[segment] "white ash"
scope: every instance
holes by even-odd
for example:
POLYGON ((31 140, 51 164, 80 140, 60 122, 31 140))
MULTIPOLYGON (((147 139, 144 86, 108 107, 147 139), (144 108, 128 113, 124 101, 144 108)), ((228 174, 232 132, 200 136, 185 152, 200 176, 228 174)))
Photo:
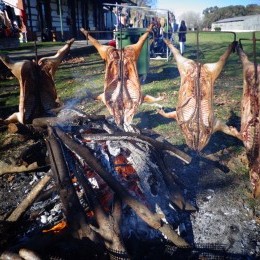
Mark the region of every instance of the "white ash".
POLYGON ((259 247, 256 242, 260 241, 260 226, 254 220, 249 217, 247 209, 241 207, 237 208, 234 201, 230 201, 230 197, 225 197, 225 201, 223 201, 223 194, 220 192, 216 192, 209 199, 205 200, 205 195, 198 199, 199 203, 199 211, 193 214, 191 219, 193 230, 195 244, 216 244, 223 245, 225 249, 228 253, 253 255, 257 252, 259 252, 259 247))

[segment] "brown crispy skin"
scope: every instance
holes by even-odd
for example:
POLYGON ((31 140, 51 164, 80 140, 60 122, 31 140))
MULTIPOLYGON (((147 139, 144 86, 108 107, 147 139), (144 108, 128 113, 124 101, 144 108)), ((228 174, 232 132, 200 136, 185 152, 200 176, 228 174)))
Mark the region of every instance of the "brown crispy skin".
MULTIPOLYGON (((117 49, 113 47, 100 44, 95 38, 88 34, 88 31, 82 28, 81 31, 86 37, 95 47, 106 64, 104 84, 104 93, 97 98, 103 101, 111 115, 113 115, 117 125, 130 125, 134 116, 137 111, 139 106, 144 100, 141 89, 141 85, 139 80, 137 66, 137 61, 144 43, 148 36, 153 25, 151 24, 147 30, 139 39, 137 43, 127 46, 122 49, 117 49)), ((156 98, 153 100, 162 100, 156 98)))
POLYGON ((15 62, 10 59, 7 55, 1 54, 0 58, 6 66, 10 69, 14 76, 18 79, 20 87, 19 106, 19 111, 13 114, 5 120, 5 123, 17 122, 24 123, 31 123, 34 118, 44 116, 51 115, 53 109, 56 109, 59 105, 57 98, 57 94, 54 81, 54 76, 57 69, 62 60, 69 50, 75 39, 71 39, 61 48, 57 52, 54 56, 46 57, 41 58, 38 62, 26 60, 15 62))
POLYGON ((253 190, 254 197, 259 198, 260 196, 260 139, 259 108, 260 71, 260 65, 254 63, 250 61, 245 53, 239 45, 237 51, 243 66, 243 92, 241 102, 241 137, 244 145, 246 149, 249 162, 249 170, 250 178, 253 190))
POLYGON ((212 134, 216 131, 222 131, 228 134, 236 136, 238 133, 236 129, 227 126, 214 118, 213 97, 214 84, 232 51, 233 45, 229 45, 225 52, 216 63, 210 63, 202 64, 193 60, 183 57, 180 53, 169 40, 164 40, 174 55, 181 78, 181 85, 179 91, 177 107, 175 112, 166 113, 162 110, 158 111, 163 116, 176 119, 181 129, 187 144, 190 148, 200 152, 208 143, 212 134))

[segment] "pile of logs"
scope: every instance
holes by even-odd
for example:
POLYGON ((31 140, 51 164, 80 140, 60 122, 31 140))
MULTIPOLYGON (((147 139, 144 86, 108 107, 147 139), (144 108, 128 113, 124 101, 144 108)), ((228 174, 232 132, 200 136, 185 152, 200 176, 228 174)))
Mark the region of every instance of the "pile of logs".
MULTIPOLYGON (((176 248, 190 248, 190 244, 176 232, 179 223, 172 223, 177 210, 195 210, 195 207, 184 199, 181 188, 182 183, 172 171, 166 167, 165 158, 169 156, 186 164, 192 161, 190 157, 166 141, 159 141, 152 137, 151 132, 142 132, 136 129, 136 133, 125 133, 103 116, 81 115, 72 116, 70 120, 60 117, 35 119, 31 125, 23 125, 18 123, 9 125, 9 131, 44 139, 47 150, 46 160, 50 166, 49 170, 20 205, 12 213, 6 221, 17 222, 32 204, 52 178, 55 180, 56 188, 60 198, 66 223, 65 233, 78 240, 87 239, 97 246, 101 247, 112 259, 127 259, 134 256, 125 243, 126 235, 125 229, 134 227, 122 227, 122 219, 129 218, 129 212, 137 217, 150 232, 154 232, 158 238, 165 239, 176 248), (85 202, 83 205, 73 184, 72 179, 78 183, 81 188, 85 202)), ((31 240, 30 243, 14 247, 17 253, 26 248, 31 255, 42 251, 31 240)))

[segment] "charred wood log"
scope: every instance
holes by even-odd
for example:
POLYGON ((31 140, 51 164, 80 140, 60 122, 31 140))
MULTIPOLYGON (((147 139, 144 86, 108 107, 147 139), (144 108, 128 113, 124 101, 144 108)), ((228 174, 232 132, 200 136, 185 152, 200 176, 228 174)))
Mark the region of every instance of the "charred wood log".
POLYGON ((94 212, 98 226, 98 228, 91 224, 91 228, 100 235, 103 239, 106 247, 110 256, 112 260, 115 255, 115 251, 118 255, 120 252, 120 259, 129 259, 129 257, 122 238, 120 230, 120 223, 121 219, 122 211, 121 201, 116 197, 115 200, 112 212, 110 216, 107 215, 101 206, 99 201, 92 187, 87 178, 86 179, 83 173, 84 171, 79 163, 76 163, 75 171, 74 172, 76 176, 79 180, 83 188, 86 195, 87 195, 88 201, 90 206, 94 212))
POLYGON ((46 166, 46 154, 47 150, 43 140, 41 138, 41 140, 35 143, 30 146, 25 148, 21 153, 19 157, 19 159, 22 163, 27 165, 37 162, 37 165, 40 167, 46 166))
POLYGON ((71 182, 69 171, 67 164, 65 160, 62 145, 59 140, 56 136, 51 127, 49 127, 48 130, 49 135, 46 143, 52 167, 52 170, 59 192, 64 211, 72 236, 76 238, 87 237, 92 240, 97 240, 95 235, 87 223, 87 219, 84 211, 78 199, 77 195, 71 182))
POLYGON ((158 230, 167 236, 168 239, 173 242, 176 246, 181 247, 189 247, 189 244, 175 232, 169 224, 164 223, 160 215, 156 213, 151 212, 151 210, 141 203, 136 199, 116 180, 106 171, 100 163, 93 155, 87 147, 84 147, 78 144, 74 141, 62 131, 60 129, 56 129, 57 134, 67 147, 72 151, 82 158, 88 165, 92 169, 104 180, 107 184, 122 200, 125 203, 133 209, 141 219, 147 223, 151 227, 158 230))
POLYGON ((27 125, 19 123, 12 123, 8 124, 8 132, 14 134, 19 134, 28 136, 36 140, 43 137, 46 133, 46 132, 47 131, 40 127, 35 127, 31 125, 27 125))
POLYGON ((185 153, 175 147, 169 143, 163 143, 144 135, 141 135, 133 133, 126 133, 116 132, 118 133, 108 134, 101 134, 97 135, 93 134, 82 134, 82 137, 88 140, 103 141, 107 140, 112 141, 118 141, 122 140, 139 142, 140 143, 144 143, 154 147, 159 150, 163 150, 168 151, 181 160, 186 163, 190 163, 191 161, 191 157, 185 153))
POLYGON ((32 122, 33 127, 37 128, 39 127, 46 128, 50 125, 66 124, 69 122, 73 123, 73 121, 77 122, 77 124, 82 124, 87 121, 91 120, 95 121, 96 120, 104 120, 105 118, 105 116, 103 115, 99 115, 85 114, 81 116, 78 115, 74 115, 69 117, 68 116, 64 117, 47 117, 35 118, 32 122))
POLYGON ((190 210, 195 211, 196 209, 189 203, 184 199, 182 192, 178 185, 176 185, 176 181, 177 177, 172 174, 165 166, 163 159, 163 151, 160 150, 150 145, 145 145, 141 141, 141 145, 136 139, 135 142, 130 142, 120 141, 118 146, 128 149, 131 153, 129 157, 139 177, 144 180, 147 180, 142 182, 147 183, 149 178, 153 178, 158 179, 157 184, 158 188, 154 189, 153 193, 157 193, 167 194, 172 202, 182 210, 190 210), (147 174, 150 172, 152 174, 147 174), (161 187, 165 185, 165 187, 161 187))
POLYGON ((194 206, 184 199, 182 192, 180 188, 177 184, 175 175, 171 172, 169 170, 166 166, 164 161, 162 158, 163 154, 162 156, 156 156, 156 158, 160 168, 162 169, 163 176, 165 181, 167 184, 169 191, 169 196, 171 201, 181 209, 183 210, 192 211, 196 211, 196 209, 194 206))

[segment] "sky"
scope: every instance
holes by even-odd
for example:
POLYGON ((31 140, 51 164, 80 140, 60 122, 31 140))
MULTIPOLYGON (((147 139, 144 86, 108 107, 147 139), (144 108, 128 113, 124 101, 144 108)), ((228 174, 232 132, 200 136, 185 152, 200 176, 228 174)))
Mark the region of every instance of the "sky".
POLYGON ((162 9, 166 9, 172 11, 177 19, 181 14, 186 12, 191 11, 202 14, 202 11, 207 8, 216 6, 219 7, 223 7, 231 5, 243 5, 245 6, 249 4, 260 4, 260 0, 176 0, 178 1, 170 0, 157 0, 157 8, 162 9))

